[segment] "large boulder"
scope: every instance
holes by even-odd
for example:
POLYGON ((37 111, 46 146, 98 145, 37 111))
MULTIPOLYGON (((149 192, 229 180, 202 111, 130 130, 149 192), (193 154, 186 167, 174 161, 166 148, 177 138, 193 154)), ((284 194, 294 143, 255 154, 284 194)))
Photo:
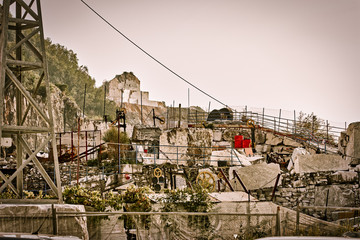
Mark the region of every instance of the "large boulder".
POLYGON ((318 172, 333 171, 348 170, 349 168, 350 161, 348 160, 343 159, 342 157, 338 155, 320 154, 317 154, 313 155, 300 155, 294 160, 294 172, 302 174, 303 173, 318 172))
POLYGON ((266 142, 264 142, 268 145, 270 145, 274 146, 279 145, 283 143, 283 139, 271 133, 267 133, 266 136, 266 142))

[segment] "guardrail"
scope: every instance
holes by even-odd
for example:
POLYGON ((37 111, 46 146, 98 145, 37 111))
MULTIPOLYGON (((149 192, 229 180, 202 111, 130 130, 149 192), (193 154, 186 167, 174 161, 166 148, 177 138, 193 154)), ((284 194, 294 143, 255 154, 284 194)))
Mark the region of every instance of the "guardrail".
POLYGON ((272 131, 276 133, 286 135, 300 141, 306 141, 313 145, 315 145, 320 149, 326 152, 329 146, 336 146, 339 137, 342 131, 346 131, 346 128, 331 126, 326 120, 326 124, 321 124, 313 122, 305 124, 297 120, 294 115, 294 119, 285 118, 281 117, 281 110, 279 116, 275 116, 267 115, 258 113, 249 111, 241 112, 236 112, 219 114, 218 119, 209 119, 209 113, 205 112, 196 112, 189 112, 188 119, 188 123, 190 127, 206 127, 210 124, 220 124, 223 128, 226 124, 230 127, 247 127, 246 123, 249 119, 253 120, 256 126, 265 130, 272 131))

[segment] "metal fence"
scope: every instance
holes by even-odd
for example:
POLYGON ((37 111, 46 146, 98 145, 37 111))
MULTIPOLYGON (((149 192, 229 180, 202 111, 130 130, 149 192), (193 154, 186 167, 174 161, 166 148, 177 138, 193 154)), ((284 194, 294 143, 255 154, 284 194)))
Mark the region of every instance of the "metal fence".
POLYGON ((278 134, 286 135, 301 141, 306 141, 325 151, 329 145, 335 146, 337 143, 341 132, 346 130, 346 128, 330 125, 328 121, 323 124, 315 121, 305 124, 303 122, 299 122, 294 111, 294 117, 293 119, 281 117, 281 109, 278 116, 268 115, 265 114, 265 108, 262 113, 249 111, 226 113, 219 114, 217 119, 209 119, 209 113, 201 112, 189 113, 188 119, 189 126, 205 127, 209 124, 220 124, 220 126, 237 127, 248 128, 247 122, 250 118, 257 127, 264 129, 262 130, 272 131, 278 134))

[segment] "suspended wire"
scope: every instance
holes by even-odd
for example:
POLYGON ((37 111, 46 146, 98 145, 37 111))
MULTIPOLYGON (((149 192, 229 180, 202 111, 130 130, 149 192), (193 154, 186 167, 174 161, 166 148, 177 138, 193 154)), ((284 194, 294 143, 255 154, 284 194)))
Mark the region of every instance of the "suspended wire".
POLYGON ((214 100, 224 106, 228 108, 230 108, 228 105, 222 102, 209 94, 193 84, 182 77, 174 71, 158 60, 149 53, 142 48, 133 41, 119 30, 108 21, 101 15, 83 0, 80 1, 85 5, 94 13, 112 28, 127 40, 145 54, 159 64, 177 77, 179 78, 191 86, 210 98, 214 100))

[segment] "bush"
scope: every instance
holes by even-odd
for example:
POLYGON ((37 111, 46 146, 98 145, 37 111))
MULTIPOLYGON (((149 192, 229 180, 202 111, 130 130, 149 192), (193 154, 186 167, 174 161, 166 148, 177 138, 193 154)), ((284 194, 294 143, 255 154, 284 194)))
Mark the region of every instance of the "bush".
MULTIPOLYGON (((103 139, 106 142, 115 143, 119 143, 118 133, 118 129, 115 127, 111 127, 110 129, 105 132, 103 139)), ((130 141, 126 133, 127 132, 120 132, 120 143, 125 144, 129 144, 130 142, 130 141)))

